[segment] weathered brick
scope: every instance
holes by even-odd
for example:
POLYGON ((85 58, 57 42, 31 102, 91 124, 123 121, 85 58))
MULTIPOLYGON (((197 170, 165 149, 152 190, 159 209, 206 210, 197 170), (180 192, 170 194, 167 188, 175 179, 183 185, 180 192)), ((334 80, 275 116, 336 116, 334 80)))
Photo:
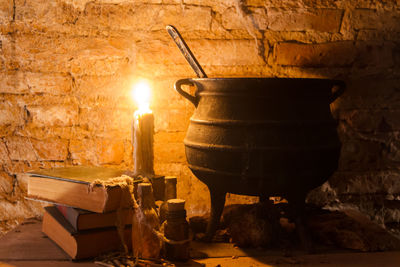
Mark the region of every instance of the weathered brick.
MULTIPOLYGON (((49 53, 43 53, 34 57, 21 58, 17 61, 18 65, 16 68, 25 71, 32 72, 36 71, 41 72, 48 72, 65 73, 70 70, 70 63, 66 57, 62 55, 57 55, 49 53)), ((13 62, 7 62, 7 70, 13 70, 14 68, 13 62)))
POLYGON ((27 192, 28 184, 29 179, 30 175, 26 173, 17 173, 16 176, 18 187, 21 191, 25 193, 27 192))
POLYGON ((123 163, 125 166, 124 168, 129 170, 133 169, 133 164, 134 166, 133 159, 133 147, 131 138, 129 138, 123 141, 124 147, 124 156, 123 163))
POLYGON ((252 66, 244 65, 234 65, 230 66, 224 65, 219 66, 207 66, 206 70, 207 74, 211 77, 237 77, 239 72, 241 77, 272 77, 277 75, 274 71, 270 66, 266 65, 255 65, 257 66, 251 65, 252 66))
POLYGON ((13 16, 13 2, 11 1, 1 1, 0 4, 0 24, 6 23, 12 20, 13 16))
POLYGON ((9 72, 5 72, 0 74, 3 78, 0 81, 0 93, 17 94, 27 93, 29 89, 25 81, 26 74, 20 71, 11 71, 9 72))
POLYGON ((168 163, 180 163, 185 162, 185 158, 184 147, 183 143, 179 142, 180 143, 167 142, 169 143, 155 143, 154 146, 154 152, 155 150, 154 157, 155 161, 159 162, 168 163))
POLYGON ((126 68, 129 61, 128 57, 123 57, 116 55, 97 55, 99 56, 91 55, 81 55, 71 60, 69 69, 71 73, 75 75, 103 75, 118 74, 119 72, 123 72, 123 69, 126 68))
POLYGON ((400 1, 398 0, 388 0, 384 1, 378 0, 352 0, 351 3, 354 8, 361 9, 383 10, 397 10, 400 5, 400 1))
POLYGON ((234 29, 257 30, 266 30, 268 26, 268 19, 265 8, 248 8, 245 13, 244 11, 238 11, 238 9, 233 7, 227 9, 222 15, 222 24, 225 29, 234 29))
POLYGON ((212 17, 211 12, 211 8, 207 7, 197 6, 190 6, 170 5, 163 5, 159 11, 159 16, 153 23, 152 30, 164 30, 165 26, 166 25, 170 24, 175 26, 182 31, 187 31, 208 30, 210 29, 212 17))
POLYGON ((32 118, 32 123, 39 127, 47 126, 45 127, 54 126, 70 126, 74 125, 78 123, 78 118, 79 110, 76 105, 49 105, 47 106, 43 105, 41 106, 28 106, 27 108, 32 118))
POLYGON ((338 170, 343 171, 370 171, 380 167, 378 161, 381 150, 380 144, 376 142, 372 142, 355 140, 351 140, 342 143, 341 155, 338 170))
POLYGON ((34 29, 39 32, 70 32, 74 30, 71 26, 76 26, 78 20, 82 13, 81 7, 86 5, 85 1, 73 1, 72 4, 69 0, 56 2, 50 4, 44 0, 38 0, 34 2, 18 0, 14 1, 16 6, 15 24, 26 25, 34 29))
POLYGON ((10 160, 8 151, 6 146, 4 142, 3 141, 2 139, 0 142, 0 164, 9 164, 11 163, 10 160))
POLYGON ((3 57, 0 57, 0 72, 1 72, 6 70, 6 66, 5 61, 3 57))
POLYGON ((68 155, 68 140, 65 140, 57 138, 58 139, 52 139, 40 140, 32 139, 31 141, 32 145, 35 150, 37 155, 38 155, 39 160, 66 160, 68 155))
POLYGON ((86 127, 90 132, 99 134, 101 132, 113 131, 114 136, 117 132, 120 135, 130 136, 132 120, 133 120, 133 110, 119 109, 116 107, 90 107, 88 108, 81 108, 79 118, 79 125, 86 127))
POLYGON ((118 107, 123 108, 132 107, 132 102, 130 92, 133 84, 130 79, 125 77, 121 77, 121 75, 91 76, 85 76, 87 75, 75 78, 75 84, 74 93, 81 99, 85 101, 82 103, 82 107, 91 106, 95 103, 98 105, 100 99, 106 99, 106 104, 110 105, 110 102, 115 102, 118 107))
POLYGON ((164 5, 145 4, 139 5, 136 3, 124 3, 119 5, 107 4, 103 4, 92 2, 87 5, 84 12, 85 16, 80 16, 77 22, 78 26, 98 28, 99 27, 105 30, 164 30, 165 25, 172 24, 184 31, 189 30, 205 30, 209 29, 211 21, 211 8, 207 7, 196 6, 164 5))
POLYGON ((296 66, 313 67, 349 66, 353 63, 357 55, 357 51, 353 42, 336 42, 338 43, 316 44, 283 43, 276 44, 274 54, 275 59, 277 64, 282 65, 296 66))
POLYGON ((379 40, 393 41, 400 40, 400 31, 398 32, 386 31, 382 31, 371 29, 366 29, 362 30, 359 30, 357 36, 357 40, 362 41, 381 41, 379 40))
MULTIPOLYGON (((80 11, 84 11, 85 7, 87 4, 92 2, 92 0, 78 0, 80 1, 72 0, 64 0, 62 1, 69 5, 70 5, 75 8, 79 9, 80 11)), ((112 0, 97 0, 96 3, 105 4, 123 4, 124 2, 128 2, 130 1, 112 0)), ((163 0, 135 0, 134 2, 137 4, 149 4, 147 3, 159 4, 163 2, 163 0)))
POLYGON ((28 138, 21 137, 17 136, 11 136, 13 137, 9 137, 5 138, 5 142, 8 150, 9 152, 9 156, 11 160, 24 160, 33 161, 38 159, 36 152, 33 147, 32 141, 28 138))
MULTIPOLYGON (((203 65, 266 65, 262 58, 259 54, 258 47, 255 40, 200 40, 191 42, 191 47, 193 47, 193 51, 195 51, 199 61, 203 65)), ((269 51, 264 51, 267 53, 269 51)))
POLYGON ((174 85, 178 78, 171 78, 169 77, 164 79, 156 79, 153 83, 153 95, 152 93, 153 106, 159 108, 170 108, 179 109, 184 107, 186 100, 181 97, 174 89, 174 85))
MULTIPOLYGON (((69 62, 68 61, 69 58, 64 55, 62 51, 56 51, 55 47, 61 42, 56 39, 52 40, 49 38, 43 37, 39 35, 37 36, 26 35, 22 36, 15 36, 13 35, 4 40, 2 52, 5 57, 5 66, 7 71, 27 71, 36 72, 40 71, 49 72, 65 72, 69 62)), ((19 82, 24 80, 21 79, 13 82, 19 82)))
POLYGON ((27 125, 22 129, 19 129, 18 134, 22 136, 28 136, 37 139, 56 138, 69 139, 73 139, 79 137, 84 137, 88 136, 88 131, 82 127, 76 125, 72 126, 58 126, 46 127, 48 126, 39 127, 36 125, 31 123, 27 125))
MULTIPOLYGON (((245 7, 262 7, 266 6, 283 7, 290 8, 303 7, 308 2, 312 2, 316 4, 321 1, 310 0, 296 1, 269 0, 247 0, 243 1, 229 0, 225 1, 205 0, 183 0, 184 3, 187 4, 199 5, 212 6, 216 8, 220 5, 225 6, 229 6, 229 7, 238 5, 242 5, 245 7)), ((327 1, 325 0, 323 4, 327 4, 335 0, 331 0, 327 1)), ((174 1, 179 4, 181 0, 167 0, 170 1, 174 1)))
POLYGON ((33 20, 43 21, 47 17, 48 21, 50 25, 56 21, 56 12, 57 4, 54 3, 50 5, 46 4, 47 2, 44 0, 39 0, 35 2, 32 2, 20 0, 14 1, 18 11, 15 15, 16 20, 34 21, 33 20))
POLYGON ((13 177, 10 176, 10 175, 3 171, 0 171, 0 198, 1 200, 1 195, 5 194, 9 194, 12 192, 13 188, 13 177))
POLYGON ((164 131, 170 130, 169 129, 169 116, 168 112, 162 111, 158 113, 156 110, 154 120, 155 132, 164 131))
POLYGON ((69 150, 71 159, 76 163, 83 164, 97 164, 97 158, 95 145, 95 141, 92 139, 86 138, 82 138, 84 139, 74 139, 70 140, 69 145, 69 150))
MULTIPOLYGON (((136 48, 137 52, 136 57, 138 64, 161 64, 159 65, 166 64, 170 65, 173 64, 183 64, 186 62, 180 51, 177 47, 173 42, 162 42, 159 40, 150 40, 144 43, 137 44, 136 48)), ((198 53, 195 49, 191 49, 197 58, 198 53)), ((188 45, 192 48, 192 41, 188 41, 188 45)))
POLYGON ((66 55, 68 60, 72 60, 74 56, 87 55, 99 56, 104 55, 117 55, 121 56, 126 55, 127 52, 122 49, 127 49, 132 48, 132 43, 127 42, 126 38, 110 38, 92 37, 70 36, 63 37, 41 34, 20 34, 6 38, 6 42, 3 47, 3 50, 6 55, 10 55, 14 52, 14 56, 28 57, 32 57, 36 55, 66 55))
POLYGON ((249 6, 270 6, 277 7, 275 6, 282 7, 293 8, 300 7, 303 5, 302 1, 289 1, 271 0, 246 0, 244 3, 249 6))
POLYGON ((336 190, 342 194, 354 194, 358 195, 369 194, 382 194, 382 192, 387 192, 390 194, 400 194, 400 178, 398 173, 394 171, 374 171, 372 172, 340 172, 333 176, 329 181, 331 185, 336 190))
POLYGON ((185 177, 185 179, 179 179, 177 185, 178 197, 185 199, 187 201, 185 205, 187 211, 191 216, 196 215, 206 214, 209 210, 210 196, 209 191, 206 185, 193 175, 188 167, 182 164, 181 177, 185 177))
POLYGON ((178 109, 156 109, 158 110, 154 110, 155 124, 155 131, 167 131, 165 130, 174 131, 186 131, 187 128, 189 123, 189 119, 191 115, 186 110, 178 109))
POLYGON ((44 169, 60 167, 65 167, 70 165, 70 162, 64 161, 66 162, 56 161, 29 161, 31 162, 25 161, 14 161, 9 165, 7 165, 7 171, 11 174, 16 175, 20 173, 26 173, 33 170, 40 169, 44 169))
POLYGON ((9 101, 5 101, 1 103, 0 104, 0 126, 4 127, 5 126, 10 126, 10 125, 14 127, 20 126, 24 124, 24 113, 23 109, 16 104, 9 101))
POLYGON ((372 29, 381 31, 400 32, 400 26, 398 22, 400 19, 400 13, 397 11, 382 11, 363 9, 357 9, 352 12, 351 22, 353 27, 357 30, 364 29, 372 29))
POLYGON ((340 27, 341 19, 343 14, 343 10, 331 9, 316 9, 311 11, 302 9, 286 11, 281 9, 269 8, 268 11, 268 16, 269 22, 268 29, 275 31, 307 31, 311 30, 323 32, 338 32, 340 27))
POLYGON ((344 171, 351 171, 358 172, 363 171, 386 170, 396 170, 400 157, 399 148, 398 146, 399 140, 395 138, 389 133, 377 135, 373 133, 366 134, 362 134, 362 140, 359 140, 358 135, 352 136, 353 132, 350 128, 350 131, 345 134, 350 135, 342 143, 341 155, 339 163, 339 170, 344 171))
POLYGON ((123 5, 107 4, 92 2, 85 5, 84 16, 79 16, 77 22, 78 26, 85 28, 100 29, 104 32, 115 30, 133 30, 148 29, 156 16, 159 10, 158 6, 148 5, 136 5, 131 3, 127 3, 123 5), (153 18, 148 20, 138 19, 140 15, 142 15, 147 18, 153 18), (109 22, 113 20, 113 24, 109 22))
MULTIPOLYGON (((160 0, 160 2, 162 2, 164 4, 180 4, 185 3, 185 0, 181 1, 182 0, 160 0)), ((202 0, 197 0, 200 1, 202 0)))
POLYGON ((264 35, 266 32, 262 30, 258 30, 257 27, 252 26, 248 28, 247 25, 238 22, 234 24, 241 24, 235 27, 240 27, 242 28, 232 29, 227 29, 222 26, 221 22, 213 20, 212 24, 211 31, 202 33, 198 33, 199 37, 189 33, 188 36, 191 39, 210 39, 221 40, 228 39, 239 40, 241 39, 246 40, 263 39, 264 35))
POLYGON ((185 162, 185 157, 183 141, 184 137, 187 134, 184 132, 157 132, 154 137, 154 150, 155 162, 158 162, 164 164, 182 163, 185 162))
MULTIPOLYGON (((193 5, 198 5, 211 6, 216 5, 216 1, 210 0, 177 0, 167 0, 168 1, 175 2, 175 4, 179 4, 183 2, 184 4, 193 5)), ((229 2, 228 4, 230 4, 229 2)))
POLYGON ((27 218, 38 217, 43 214, 43 210, 41 207, 41 203, 27 200, 25 200, 22 198, 17 199, 13 201, 0 201, 0 214, 2 214, 2 220, 5 221, 9 220, 12 221, 19 221, 13 228, 17 226, 18 223, 22 222, 22 218, 27 218))
POLYGON ((383 132, 400 131, 400 110, 392 109, 374 109, 372 110, 359 110, 345 111, 341 112, 341 119, 346 121, 353 129, 359 131, 376 132, 383 132))
POLYGON ((41 162, 36 161, 32 162, 24 161, 14 161, 10 163, 12 164, 7 165, 7 172, 9 172, 11 174, 15 174, 23 172, 27 172, 30 170, 31 170, 37 166, 41 166, 41 162))
POLYGON ((154 142, 159 144, 162 145, 162 144, 171 142, 176 143, 183 143, 183 140, 186 134, 185 130, 181 132, 159 132, 155 133, 154 138, 154 142))
POLYGON ((69 149, 72 159, 76 162, 83 164, 87 163, 96 164, 120 164, 124 159, 124 143, 122 140, 104 139, 83 139, 81 140, 70 140, 69 149))
MULTIPOLYGON (((67 53, 54 53, 54 51, 48 50, 43 52, 30 54, 25 56, 23 55, 17 55, 18 58, 19 68, 26 71, 52 73, 71 73, 74 75, 106 75, 118 73, 123 70, 129 60, 125 55, 120 53, 115 49, 108 47, 104 47, 100 50, 82 47, 81 50, 70 51, 67 53)), ((74 47, 73 43, 70 47, 74 47)), ((80 40, 85 42, 85 39, 80 40)))
MULTIPOLYGON (((264 43, 260 40, 257 41, 253 40, 187 40, 188 44, 201 65, 205 66, 210 65, 266 65, 259 53, 259 46, 264 43)), ((137 57, 138 63, 155 64, 184 64, 186 61, 176 46, 172 43, 165 44, 165 43, 158 41, 154 41, 148 46, 138 47, 138 53, 137 57)), ((264 52, 268 54, 268 50, 264 52)))
POLYGON ((97 158, 98 158, 98 163, 101 164, 121 164, 124 159, 124 144, 122 140, 106 139, 97 139, 95 142, 97 158))
POLYGON ((167 174, 171 176, 175 176, 179 179, 183 179, 181 177, 181 169, 183 164, 179 163, 162 163, 155 161, 154 164, 154 169, 156 174, 164 174, 169 173, 167 174))
MULTIPOLYGON (((141 61, 143 62, 138 62, 136 70, 139 76, 144 76, 150 73, 152 74, 153 79, 164 79, 170 77, 192 77, 195 75, 193 70, 187 62, 182 61, 181 63, 177 63, 171 64, 171 62, 165 63, 154 63, 148 62, 141 61)), ((205 69, 208 67, 206 66, 203 68, 205 69)))
POLYGON ((360 42, 356 47, 358 50, 358 54, 355 62, 355 66, 359 68, 369 67, 372 68, 390 68, 394 66, 395 62, 394 56, 394 52, 397 46, 395 43, 389 42, 360 42))
POLYGON ((114 39, 110 40, 99 38, 83 38, 79 37, 65 38, 50 38, 44 35, 32 35, 28 34, 15 37, 15 41, 11 40, 4 44, 4 53, 6 56, 6 65, 8 69, 18 69, 30 72, 61 73, 69 73, 82 75, 85 74, 105 75, 119 73, 126 65, 129 60, 129 54, 128 50, 132 49, 132 45, 122 41, 114 39), (18 66, 13 66, 15 61, 18 66), (124 47, 124 45, 129 45, 129 47, 124 47))
POLYGON ((349 110, 359 109, 366 110, 364 109, 381 110, 386 108, 393 109, 400 109, 400 79, 396 78, 387 78, 383 76, 385 75, 381 73, 376 75, 372 75, 367 77, 364 76, 347 82, 347 88, 345 93, 341 98, 341 109, 351 109, 349 110))
POLYGON ((65 95, 71 92, 72 82, 72 78, 67 75, 54 74, 36 73, 26 72, 28 73, 24 73, 26 84, 29 88, 30 92, 35 93, 43 93, 55 95, 65 95))
POLYGON ((30 95, 26 95, 22 98, 18 96, 11 97, 10 99, 14 101, 18 101, 19 103, 20 104, 26 106, 26 108, 29 107, 41 106, 58 105, 62 106, 65 105, 76 105, 78 102, 76 96, 72 94, 62 95, 40 94, 28 94, 30 95))
POLYGON ((389 67, 393 65, 393 45, 389 44, 385 45, 372 43, 356 43, 348 41, 349 42, 338 42, 319 44, 280 43, 276 44, 274 51, 274 57, 277 64, 282 65, 294 66, 313 67, 341 67, 350 66, 355 63, 357 67, 373 66, 374 67, 389 67))

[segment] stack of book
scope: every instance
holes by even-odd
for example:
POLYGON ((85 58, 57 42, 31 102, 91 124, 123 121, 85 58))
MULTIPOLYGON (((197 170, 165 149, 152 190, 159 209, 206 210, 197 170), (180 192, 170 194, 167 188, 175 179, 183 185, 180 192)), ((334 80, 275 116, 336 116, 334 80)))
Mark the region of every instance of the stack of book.
POLYGON ((45 208, 41 230, 73 259, 80 259, 94 257, 106 252, 121 249, 123 244, 120 237, 122 235, 126 246, 131 246, 131 225, 133 213, 131 200, 128 193, 122 191, 127 189, 112 183, 111 179, 122 175, 124 171, 99 167, 86 167, 79 166, 75 167, 58 168, 29 172, 27 199, 53 203, 45 208))

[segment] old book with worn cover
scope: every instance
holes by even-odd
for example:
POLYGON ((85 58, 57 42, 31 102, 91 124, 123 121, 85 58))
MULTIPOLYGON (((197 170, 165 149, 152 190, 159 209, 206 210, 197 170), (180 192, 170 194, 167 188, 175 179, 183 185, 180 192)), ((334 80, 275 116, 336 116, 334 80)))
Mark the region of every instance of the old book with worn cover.
POLYGON ((123 193, 120 186, 107 183, 109 181, 124 174, 124 171, 120 170, 101 167, 93 167, 75 166, 73 167, 55 168, 29 172, 27 196, 28 198, 48 201, 99 213, 113 211, 121 207, 131 207, 132 203, 129 194, 123 193), (93 185, 93 181, 99 181, 104 185, 93 185))
MULTIPOLYGON (((65 219, 55 206, 49 206, 45 208, 42 225, 42 231, 61 248, 73 259, 82 259, 94 257, 104 253, 120 249, 123 247, 118 234, 116 227, 112 227, 99 229, 76 232, 70 224, 65 219)), ((131 226, 125 228, 124 234, 124 238, 126 245, 131 246, 131 226)))
POLYGON ((123 209, 123 210, 104 213, 96 213, 80 209, 69 207, 67 206, 55 205, 58 210, 62 213, 64 217, 71 225, 75 231, 79 231, 91 229, 110 227, 116 226, 119 220, 123 220, 124 225, 131 225, 132 221, 133 211, 132 209, 123 209))

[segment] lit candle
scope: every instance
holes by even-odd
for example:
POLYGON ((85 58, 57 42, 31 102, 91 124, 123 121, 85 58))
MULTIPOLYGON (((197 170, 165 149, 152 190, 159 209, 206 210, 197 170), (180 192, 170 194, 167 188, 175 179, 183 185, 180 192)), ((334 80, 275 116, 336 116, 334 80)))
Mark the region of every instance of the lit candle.
POLYGON ((153 161, 154 163, 153 145, 154 123, 154 116, 150 108, 150 88, 147 82, 142 81, 136 85, 133 92, 133 96, 138 105, 138 109, 134 113, 132 128, 132 135, 134 150, 133 149, 134 171, 134 175, 153 176, 154 172, 153 161))

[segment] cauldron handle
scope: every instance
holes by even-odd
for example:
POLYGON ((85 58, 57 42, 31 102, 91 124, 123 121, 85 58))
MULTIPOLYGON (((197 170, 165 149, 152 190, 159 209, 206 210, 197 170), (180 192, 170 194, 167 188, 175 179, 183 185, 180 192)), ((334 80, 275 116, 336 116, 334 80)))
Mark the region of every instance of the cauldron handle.
POLYGON ((344 93, 346 86, 346 84, 342 81, 334 81, 333 87, 338 87, 332 94, 330 98, 330 104, 332 103, 339 97, 344 93))
POLYGON ((177 92, 194 104, 195 107, 197 107, 198 103, 198 98, 195 96, 191 95, 185 91, 180 87, 183 85, 194 85, 193 81, 190 79, 181 79, 177 81, 176 80, 174 87, 177 92))

